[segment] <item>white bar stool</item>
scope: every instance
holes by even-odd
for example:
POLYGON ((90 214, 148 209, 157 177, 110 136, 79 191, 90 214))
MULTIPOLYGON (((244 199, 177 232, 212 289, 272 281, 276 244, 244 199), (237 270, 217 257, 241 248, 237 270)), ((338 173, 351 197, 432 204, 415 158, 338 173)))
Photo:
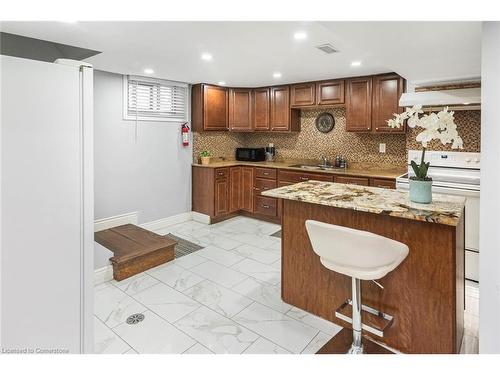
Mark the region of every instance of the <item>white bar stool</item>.
POLYGON ((328 269, 352 277, 352 318, 353 340, 351 347, 347 353, 352 354, 363 354, 363 347, 361 337, 362 326, 361 319, 361 280, 378 280, 393 270, 405 259, 409 252, 409 248, 403 243, 369 232, 311 220, 307 220, 305 224, 314 252, 320 256, 321 263, 328 269))

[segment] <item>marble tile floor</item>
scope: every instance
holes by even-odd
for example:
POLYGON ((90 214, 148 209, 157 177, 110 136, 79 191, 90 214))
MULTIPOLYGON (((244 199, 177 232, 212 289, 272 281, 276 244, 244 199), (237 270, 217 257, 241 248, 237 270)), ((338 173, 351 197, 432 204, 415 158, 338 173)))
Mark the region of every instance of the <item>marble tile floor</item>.
MULTIPOLYGON (((188 354, 233 353, 254 354, 313 354, 340 330, 339 326, 283 302, 280 297, 280 239, 270 235, 281 229, 278 225, 244 217, 236 217, 229 220, 211 225, 190 221, 157 230, 158 235, 170 233, 203 246, 203 249, 120 282, 113 281, 97 285, 95 289, 95 352, 105 354, 155 353, 188 354), (132 325, 126 323, 126 318, 135 313, 142 313, 146 317, 142 322, 132 325)), ((477 353, 478 343, 478 288, 469 282, 467 286, 466 334, 462 348, 463 353, 477 353)))

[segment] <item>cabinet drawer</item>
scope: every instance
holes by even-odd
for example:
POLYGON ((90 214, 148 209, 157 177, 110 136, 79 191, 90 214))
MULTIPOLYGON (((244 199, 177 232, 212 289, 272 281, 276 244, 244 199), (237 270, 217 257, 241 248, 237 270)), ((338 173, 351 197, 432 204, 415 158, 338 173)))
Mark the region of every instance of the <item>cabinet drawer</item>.
POLYGON ((317 173, 308 173, 289 171, 283 170, 279 172, 279 179, 280 183, 284 182, 295 183, 302 182, 310 180, 314 180, 323 181, 333 182, 333 176, 331 175, 317 173))
POLYGON ((276 188, 277 184, 276 180, 271 180, 259 178, 255 178, 254 186, 254 190, 258 193, 262 192, 263 191, 276 188))
POLYGON ((339 183, 357 185, 365 186, 369 186, 369 180, 368 178, 356 177, 344 177, 340 176, 335 178, 335 182, 339 183))
POLYGON ((276 169, 268 168, 255 168, 255 177, 260 178, 270 179, 274 179, 275 180, 277 176, 276 169))
POLYGON ((376 187, 382 188, 395 189, 396 187, 396 185, 395 180, 389 179, 375 179, 375 178, 371 180, 371 186, 376 187))
POLYGON ((220 178, 225 178, 229 177, 229 168, 216 168, 214 174, 215 172, 215 178, 219 179, 220 178))
POLYGON ((272 198, 260 196, 255 196, 254 212, 257 213, 269 216, 276 216, 277 214, 277 200, 276 198, 272 198))

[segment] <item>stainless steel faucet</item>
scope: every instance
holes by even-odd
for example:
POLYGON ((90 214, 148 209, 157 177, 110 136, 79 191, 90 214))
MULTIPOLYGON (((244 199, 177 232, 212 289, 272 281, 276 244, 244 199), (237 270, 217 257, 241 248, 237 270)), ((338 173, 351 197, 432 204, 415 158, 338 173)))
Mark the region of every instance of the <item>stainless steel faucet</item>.
POLYGON ((328 166, 328 160, 326 156, 321 156, 322 165, 320 165, 324 167, 328 166))

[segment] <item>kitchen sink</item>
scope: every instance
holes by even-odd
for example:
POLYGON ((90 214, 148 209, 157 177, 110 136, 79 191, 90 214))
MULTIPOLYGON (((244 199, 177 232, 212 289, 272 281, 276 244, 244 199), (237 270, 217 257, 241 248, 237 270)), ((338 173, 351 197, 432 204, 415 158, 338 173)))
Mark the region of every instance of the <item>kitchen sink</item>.
POLYGON ((291 165, 288 167, 299 168, 309 170, 342 170, 345 168, 341 168, 330 165, 316 165, 298 164, 294 164, 296 165, 291 165))

